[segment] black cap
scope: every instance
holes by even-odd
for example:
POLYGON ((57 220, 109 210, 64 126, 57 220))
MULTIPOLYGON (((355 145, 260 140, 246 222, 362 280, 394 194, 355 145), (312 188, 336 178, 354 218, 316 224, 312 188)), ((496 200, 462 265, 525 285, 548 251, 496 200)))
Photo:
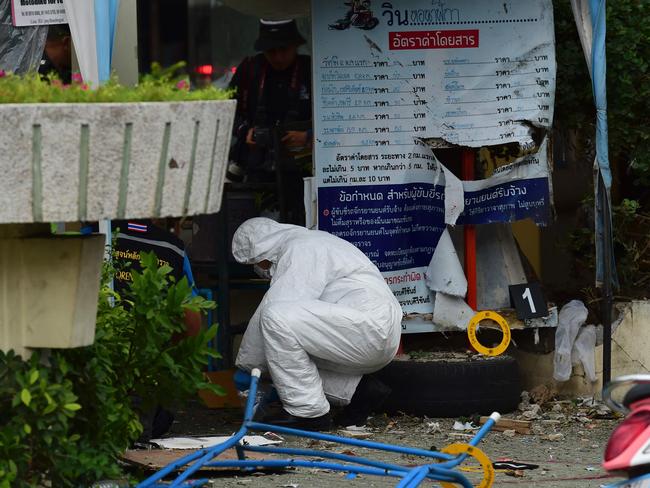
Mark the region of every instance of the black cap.
POLYGON ((287 20, 273 21, 261 19, 259 25, 259 34, 258 38, 255 42, 254 47, 257 51, 266 51, 271 49, 282 48, 294 45, 300 45, 306 42, 298 30, 295 20, 287 20))

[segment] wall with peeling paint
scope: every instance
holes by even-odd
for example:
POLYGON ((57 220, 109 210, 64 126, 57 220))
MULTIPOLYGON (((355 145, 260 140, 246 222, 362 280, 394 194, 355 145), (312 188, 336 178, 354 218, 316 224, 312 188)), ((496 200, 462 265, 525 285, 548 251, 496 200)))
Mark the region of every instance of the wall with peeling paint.
MULTIPOLYGON (((628 303, 618 305, 619 314, 618 319, 614 325, 615 329, 612 338, 612 378, 629 374, 650 373, 650 300, 639 300, 628 303)), ((598 379, 593 385, 586 378, 582 366, 574 366, 573 373, 569 381, 562 383, 556 383, 552 380, 553 374, 553 361, 554 353, 540 355, 521 351, 517 351, 515 355, 519 363, 524 389, 529 390, 540 385, 554 386, 560 395, 571 397, 596 394, 601 391, 602 375, 602 345, 595 347, 596 370, 598 379)))

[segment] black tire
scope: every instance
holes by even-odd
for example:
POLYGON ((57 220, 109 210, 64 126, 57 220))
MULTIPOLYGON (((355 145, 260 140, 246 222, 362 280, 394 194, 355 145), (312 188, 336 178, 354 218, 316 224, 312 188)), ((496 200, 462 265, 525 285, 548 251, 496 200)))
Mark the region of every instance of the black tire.
POLYGON ((382 409, 390 414, 401 412, 413 415, 432 417, 451 417, 466 416, 475 414, 488 415, 493 412, 507 413, 516 409, 520 400, 521 388, 518 365, 513 357, 501 356, 493 358, 459 359, 442 358, 437 360, 434 355, 432 360, 421 361, 407 360, 396 360, 377 373, 378 378, 393 390, 382 409))

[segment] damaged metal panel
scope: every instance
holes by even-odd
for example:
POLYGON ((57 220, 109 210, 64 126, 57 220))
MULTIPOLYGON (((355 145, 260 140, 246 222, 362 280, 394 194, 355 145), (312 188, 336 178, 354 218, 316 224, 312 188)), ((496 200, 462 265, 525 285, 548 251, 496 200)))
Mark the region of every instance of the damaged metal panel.
POLYGON ((477 225, 477 305, 479 310, 498 310, 506 308, 510 308, 509 285, 528 282, 517 246, 510 225, 506 224, 477 225))

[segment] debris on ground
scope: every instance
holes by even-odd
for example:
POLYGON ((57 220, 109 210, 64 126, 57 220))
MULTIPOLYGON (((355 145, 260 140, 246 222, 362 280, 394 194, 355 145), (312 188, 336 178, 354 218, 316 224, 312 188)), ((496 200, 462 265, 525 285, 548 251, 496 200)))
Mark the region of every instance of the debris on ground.
POLYGON ((338 430, 340 434, 345 437, 350 437, 358 439, 367 439, 373 436, 373 431, 364 426, 361 427, 357 426, 348 426, 344 428, 346 429, 338 430))
POLYGON ((442 430, 439 422, 426 422, 426 433, 430 434, 434 434, 442 432, 442 430))
POLYGON ((467 422, 455 421, 452 427, 453 430, 458 431, 471 431, 476 430, 480 427, 475 426, 472 422, 467 422))
MULTIPOLYGON (((161 449, 199 449, 211 447, 221 444, 232 438, 229 436, 207 436, 205 437, 174 437, 158 439, 153 439, 149 442, 161 449)), ((241 441, 246 445, 259 447, 262 446, 276 445, 282 443, 283 438, 274 434, 271 438, 265 436, 257 435, 245 436, 241 441)))
POLYGON ((496 461, 492 463, 494 469, 517 470, 534 470, 539 468, 539 465, 535 464, 518 462, 518 461, 512 459, 504 458, 496 461))
MULTIPOLYGON (((603 406, 591 400, 551 400, 540 406, 539 411, 531 405, 539 405, 529 396, 526 408, 503 417, 479 445, 492 461, 496 473, 495 486, 507 485, 532 486, 542 482, 545 488, 593 488, 595 476, 604 476, 600 463, 605 443, 616 424, 614 420, 597 418, 603 406), (522 412, 537 410, 540 419, 524 420, 522 412)), ((394 416, 374 415, 365 427, 351 429, 362 435, 372 434, 372 441, 403 445, 437 451, 452 443, 468 442, 476 431, 463 429, 481 424, 484 419, 463 417, 454 419, 417 417, 402 414, 394 416), (456 422, 464 426, 462 431, 452 429, 456 422)), ((225 488, 280 488, 296 484, 301 488, 313 486, 327 486, 333 488, 372 486, 379 488, 394 486, 394 481, 371 477, 360 477, 350 480, 344 475, 327 470, 305 468, 285 471, 283 475, 275 471, 266 471, 264 475, 253 475, 235 477, 221 473, 205 475, 218 480, 218 486, 225 488)), ((288 435, 282 446, 301 449, 310 448, 332 453, 371 458, 379 461, 410 466, 422 464, 423 458, 387 452, 370 452, 357 446, 344 446, 326 441, 294 438, 288 435)), ((192 416, 180 417, 171 434, 175 436, 198 436, 215 426, 221 431, 231 432, 238 427, 239 418, 234 414, 232 423, 218 422, 218 415, 228 418, 224 412, 194 408, 192 416)), ((466 474, 472 481, 478 481, 480 475, 473 463, 468 463, 466 474)), ((233 450, 220 459, 237 458, 233 450)), ((137 468, 148 470, 152 467, 142 462, 137 468)), ((341 435, 354 437, 342 428, 341 435)), ((187 449, 178 455, 188 455, 187 449)), ((170 451, 157 451, 159 455, 170 451)), ((259 453, 250 453, 251 458, 259 453)))
POLYGON ((527 410, 530 405, 530 395, 528 391, 523 391, 521 394, 521 401, 518 407, 519 410, 522 411, 527 410))
POLYGON ((549 434, 543 438, 550 441, 556 441, 554 442, 560 441, 564 439, 564 434, 560 433, 552 433, 554 434, 549 434))
POLYGON ((508 476, 519 478, 523 478, 525 475, 524 471, 520 470, 508 470, 504 473, 508 476))
POLYGON ((529 392, 530 398, 534 403, 540 406, 544 406, 551 401, 557 396, 557 390, 553 387, 545 385, 538 385, 529 392))
POLYGON ((541 406, 538 404, 531 404, 526 410, 522 412, 522 416, 524 420, 535 420, 541 418, 540 416, 541 406))
MULTIPOLYGON (((532 426, 532 422, 528 420, 518 420, 506 418, 502 417, 492 429, 493 431, 500 432, 505 432, 511 430, 515 431, 517 433, 526 435, 527 434, 531 434, 532 426)), ((485 416, 480 418, 480 425, 484 424, 490 417, 485 416)))

